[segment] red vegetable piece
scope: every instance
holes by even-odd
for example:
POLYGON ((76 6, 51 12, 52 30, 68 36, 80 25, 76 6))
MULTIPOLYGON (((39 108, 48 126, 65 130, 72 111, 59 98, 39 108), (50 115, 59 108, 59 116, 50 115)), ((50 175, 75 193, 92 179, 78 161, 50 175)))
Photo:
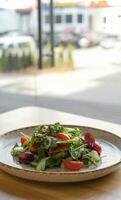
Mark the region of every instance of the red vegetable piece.
POLYGON ((89 143, 94 143, 95 142, 95 138, 91 133, 87 133, 84 135, 84 139, 86 143, 91 144, 89 143))
POLYGON ((65 140, 69 140, 70 138, 67 134, 63 133, 58 133, 54 136, 58 139, 65 140))
POLYGON ((102 148, 100 144, 94 143, 92 146, 92 147, 96 152, 100 154, 102 152, 102 148))
POLYGON ((80 161, 74 161, 66 159, 65 160, 64 158, 63 163, 65 167, 66 168, 70 170, 75 171, 79 170, 84 167, 84 163, 80 161))
POLYGON ((22 136, 20 139, 21 144, 24 145, 24 143, 29 139, 25 136, 22 136))
POLYGON ((24 164, 28 164, 34 160, 34 155, 32 153, 28 152, 22 152, 19 156, 19 161, 24 164))

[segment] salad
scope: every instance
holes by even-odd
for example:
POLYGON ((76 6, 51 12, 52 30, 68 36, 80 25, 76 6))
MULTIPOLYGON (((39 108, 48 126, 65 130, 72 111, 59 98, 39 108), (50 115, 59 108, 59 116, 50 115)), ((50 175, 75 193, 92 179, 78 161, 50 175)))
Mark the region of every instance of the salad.
POLYGON ((96 142, 95 138, 92 133, 89 132, 83 133, 80 129, 76 128, 68 128, 62 125, 58 122, 54 124, 37 126, 33 132, 31 136, 29 136, 22 132, 20 138, 20 142, 15 144, 12 148, 11 153, 13 157, 18 163, 27 165, 31 166, 36 169, 41 171, 43 170, 63 167, 68 170, 75 171, 79 170, 83 168, 87 168, 95 166, 96 167, 101 160, 101 155, 102 149, 101 145, 96 142))

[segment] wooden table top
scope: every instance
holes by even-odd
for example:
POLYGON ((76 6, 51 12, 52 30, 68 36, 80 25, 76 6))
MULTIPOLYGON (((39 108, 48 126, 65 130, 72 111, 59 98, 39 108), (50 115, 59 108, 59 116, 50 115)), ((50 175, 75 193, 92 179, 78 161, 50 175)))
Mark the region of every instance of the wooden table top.
MULTIPOLYGON (((79 199, 86 200, 121 200, 121 167, 118 171, 102 178, 96 180, 80 183, 44 183, 29 181, 12 176, 0 171, 0 200, 17 200, 22 199, 31 200, 81 200, 79 199)), ((58 121, 65 124, 73 124, 93 127, 98 128, 112 132, 118 135, 121 135, 121 125, 111 123, 92 119, 84 117, 56 111, 38 107, 24 107, 19 109, 1 114, 0 117, 0 134, 4 134, 4 133, 15 129, 20 128, 27 126, 36 125, 43 123, 52 123, 58 121)))

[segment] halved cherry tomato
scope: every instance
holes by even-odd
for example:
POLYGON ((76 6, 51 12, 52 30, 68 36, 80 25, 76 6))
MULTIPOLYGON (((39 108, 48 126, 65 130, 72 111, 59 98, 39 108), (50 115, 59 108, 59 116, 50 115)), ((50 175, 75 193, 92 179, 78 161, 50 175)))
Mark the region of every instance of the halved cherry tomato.
POLYGON ((94 143, 92 146, 92 147, 96 152, 100 154, 102 152, 102 148, 100 144, 94 143))
POLYGON ((90 133, 86 133, 84 136, 84 138, 85 142, 86 142, 90 144, 90 143, 94 143, 95 141, 95 137, 90 133))
POLYGON ((65 151, 69 149, 69 146, 66 144, 60 144, 56 147, 55 148, 51 148, 49 149, 49 153, 55 154, 61 152, 61 151, 65 151))
POLYGON ((58 139, 65 140, 69 140, 70 138, 67 134, 63 133, 58 133, 54 136, 58 139))
POLYGON ((20 141, 22 145, 27 141, 28 141, 28 138, 26 136, 22 136, 20 139, 20 141))
POLYGON ((63 161, 64 167, 70 170, 74 171, 79 170, 84 167, 84 163, 80 161, 74 161, 67 159, 63 159, 63 161))

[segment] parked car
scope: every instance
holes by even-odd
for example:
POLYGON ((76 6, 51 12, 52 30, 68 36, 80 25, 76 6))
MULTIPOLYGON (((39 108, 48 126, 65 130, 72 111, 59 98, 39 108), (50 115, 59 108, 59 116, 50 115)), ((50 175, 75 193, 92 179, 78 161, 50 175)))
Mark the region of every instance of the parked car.
MULTIPOLYGON (((54 45, 55 47, 60 45, 67 46, 69 42, 70 43, 75 47, 78 47, 78 42, 80 38, 81 37, 77 35, 72 33, 64 32, 60 32, 58 33, 54 33, 54 45)), ((45 33, 44 35, 43 33, 42 40, 42 41, 45 46, 48 42, 52 42, 51 41, 50 33, 45 33)))
MULTIPOLYGON (((71 32, 61 32, 57 33, 54 33, 54 46, 58 46, 61 45, 66 46, 70 43, 76 48, 85 48, 97 45, 99 44, 100 39, 99 35, 98 35, 93 32, 92 34, 91 32, 89 33, 82 34, 71 32)), ((45 33, 47 34, 43 34, 43 44, 46 44, 51 41, 50 38, 50 33, 45 33)))
POLYGON ((100 46, 103 48, 108 49, 113 48, 118 40, 118 36, 116 35, 108 35, 104 37, 100 43, 100 46))
POLYGON ((87 47, 91 46, 91 41, 88 37, 84 36, 83 35, 81 39, 80 37, 79 43, 78 41, 79 47, 83 48, 87 48, 87 47))
POLYGON ((36 66, 37 64, 37 49, 36 44, 34 40, 31 36, 19 35, 12 34, 11 36, 7 33, 7 35, 0 37, 0 68, 3 70, 8 70, 6 71, 12 70, 16 70, 29 67, 32 66, 36 66))
POLYGON ((82 34, 79 40, 79 47, 82 48, 86 48, 94 46, 99 45, 100 39, 100 35, 97 34, 93 32, 87 32, 89 33, 82 34))
POLYGON ((18 51, 16 50, 21 50, 21 53, 23 50, 23 53, 27 53, 24 51, 30 51, 28 52, 34 55, 37 49, 36 44, 34 40, 31 36, 17 35, 18 36, 12 35, 13 36, 7 35, 4 36, 0 37, 0 59, 2 55, 2 52, 5 50, 11 49, 12 51, 12 49, 18 51))
POLYGON ((23 35, 23 33, 21 31, 17 30, 9 30, 2 32, 0 35, 1 36, 16 36, 23 35))

